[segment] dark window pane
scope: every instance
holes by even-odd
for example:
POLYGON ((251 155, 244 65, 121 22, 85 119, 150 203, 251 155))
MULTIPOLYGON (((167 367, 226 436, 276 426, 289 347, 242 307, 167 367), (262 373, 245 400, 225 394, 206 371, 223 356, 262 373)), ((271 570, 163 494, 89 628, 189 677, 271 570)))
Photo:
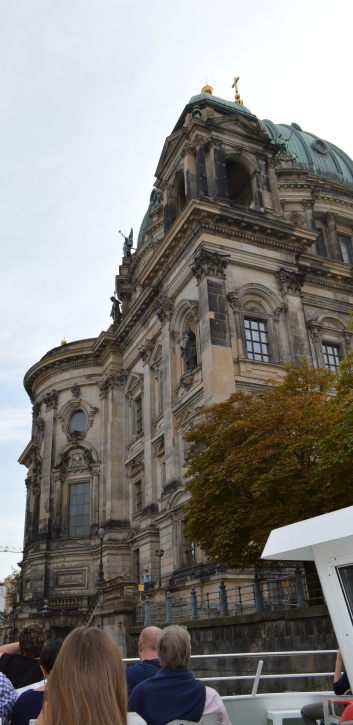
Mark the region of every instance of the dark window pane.
POLYGON ((90 483, 86 481, 85 483, 71 484, 69 488, 69 536, 88 536, 90 533, 90 483))
POLYGON ((269 352, 268 339, 266 327, 266 322, 261 321, 249 318, 245 318, 244 320, 247 356, 250 359, 255 359, 261 361, 269 362, 269 352))
POLYGON ((86 428, 87 417, 84 411, 78 410, 80 411, 75 411, 71 417, 69 426, 71 431, 75 430, 80 432, 84 430, 85 426, 86 428))

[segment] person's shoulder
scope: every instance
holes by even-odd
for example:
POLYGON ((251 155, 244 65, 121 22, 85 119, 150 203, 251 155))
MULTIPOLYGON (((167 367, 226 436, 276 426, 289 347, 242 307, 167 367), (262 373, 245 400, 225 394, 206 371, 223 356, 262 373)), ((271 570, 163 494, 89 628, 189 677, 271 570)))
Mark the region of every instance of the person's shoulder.
POLYGON ((128 712, 127 715, 127 725, 147 725, 145 720, 139 715, 135 712, 128 712))

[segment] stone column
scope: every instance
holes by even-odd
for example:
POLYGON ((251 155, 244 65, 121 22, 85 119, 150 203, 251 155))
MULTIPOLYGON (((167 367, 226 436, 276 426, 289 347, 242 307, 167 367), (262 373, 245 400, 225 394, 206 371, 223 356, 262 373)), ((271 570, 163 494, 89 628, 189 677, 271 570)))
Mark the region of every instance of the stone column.
POLYGON ((210 146, 211 166, 214 171, 214 177, 213 181, 214 189, 214 196, 224 199, 229 199, 228 186, 226 168, 226 164, 224 160, 221 139, 211 138, 210 146))
POLYGON ((31 539, 35 539, 38 535, 39 521, 40 499, 40 490, 39 486, 33 486, 32 489, 33 501, 32 518, 31 535, 31 539))
POLYGON ((206 167, 205 154, 205 145, 204 147, 205 139, 202 137, 196 136, 194 141, 194 145, 196 150, 196 170, 197 192, 197 196, 208 196, 208 188, 206 167))
POLYGON ((204 393, 204 401, 207 406, 226 400, 235 390, 235 383, 228 314, 228 308, 225 287, 225 270, 227 266, 229 256, 203 248, 202 247, 195 257, 192 270, 197 279, 199 292, 200 339, 201 347, 201 357, 204 393))
POLYGON ((185 195, 186 203, 196 196, 196 172, 195 155, 195 151, 193 147, 189 144, 185 144, 185 145, 182 151, 182 155, 184 159, 184 173, 185 195))
POLYGON ((56 411, 58 403, 58 394, 54 389, 44 397, 44 402, 46 406, 47 417, 45 423, 43 442, 43 457, 42 464, 41 487, 39 522, 39 534, 44 535, 48 535, 50 530, 50 523, 51 471, 53 466, 54 444, 54 430, 56 415, 56 411))
POLYGON ((273 206, 275 213, 281 217, 282 213, 278 191, 276 175, 275 171, 275 167, 278 163, 276 159, 271 158, 267 160, 267 165, 269 184, 273 202, 273 206))
POLYGON ((315 199, 304 199, 302 202, 305 214, 306 224, 307 228, 310 230, 316 231, 316 227, 313 210, 314 208, 315 203, 315 199))
POLYGON ((54 478, 53 495, 53 522, 52 529, 53 539, 58 539, 61 527, 61 507, 62 503, 61 499, 62 479, 62 475, 58 475, 54 478))
POLYGON ((289 342, 292 362, 296 361, 298 357, 304 356, 311 360, 311 353, 308 336, 304 312, 302 301, 301 288, 305 281, 305 275, 292 271, 281 268, 275 275, 281 292, 284 298, 286 313, 289 342))
POLYGON ((175 362, 176 350, 173 342, 171 338, 169 327, 174 305, 173 300, 164 295, 158 299, 156 306, 156 313, 161 323, 162 351, 163 393, 164 429, 166 485, 175 482, 179 482, 181 477, 179 454, 179 448, 177 444, 177 435, 172 411, 174 402, 174 397, 173 392, 177 384, 176 375, 176 366, 175 362))
POLYGON ((106 489, 106 520, 117 523, 127 519, 127 513, 125 509, 123 479, 124 481, 124 459, 125 455, 124 451, 122 423, 123 419, 123 390, 127 374, 125 370, 121 369, 111 377, 106 399, 107 415, 107 451, 105 471, 106 489))
POLYGON ((328 228, 331 246, 332 256, 337 261, 343 262, 343 257, 339 241, 337 229, 336 224, 336 220, 337 214, 331 212, 327 212, 323 218, 324 223, 326 223, 328 228))
POLYGON ((236 345, 236 349, 234 349, 234 353, 235 359, 244 359, 245 357, 243 347, 242 331, 241 329, 240 310, 239 295, 235 292, 231 292, 227 294, 227 298, 234 314, 235 336, 235 340, 232 340, 233 346, 234 348, 234 342, 236 345))
POLYGON ((146 340, 138 350, 139 354, 143 361, 143 381, 144 395, 143 418, 144 446, 144 469, 145 473, 144 480, 144 491, 145 507, 149 506, 157 501, 155 476, 153 474, 153 461, 151 440, 153 436, 152 425, 152 421, 154 417, 155 406, 154 395, 154 379, 149 364, 151 353, 154 346, 150 340, 146 340))

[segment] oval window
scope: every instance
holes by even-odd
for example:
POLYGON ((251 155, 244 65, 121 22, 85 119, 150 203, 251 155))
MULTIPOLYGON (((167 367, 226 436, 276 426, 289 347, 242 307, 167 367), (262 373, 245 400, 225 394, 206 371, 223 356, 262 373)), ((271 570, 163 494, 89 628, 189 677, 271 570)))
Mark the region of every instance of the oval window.
POLYGON ((71 417, 69 427, 71 432, 75 431, 82 432, 86 426, 87 418, 87 417, 84 411, 80 410, 76 411, 75 411, 71 417))

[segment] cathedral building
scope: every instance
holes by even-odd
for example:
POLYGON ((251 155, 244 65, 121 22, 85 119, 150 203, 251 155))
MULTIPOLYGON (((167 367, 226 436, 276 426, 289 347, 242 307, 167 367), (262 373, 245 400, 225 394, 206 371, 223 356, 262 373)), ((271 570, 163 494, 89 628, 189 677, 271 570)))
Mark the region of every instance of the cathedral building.
POLYGON ((101 545, 105 582, 116 580, 141 583, 141 571, 147 569, 152 593, 159 589, 180 592, 192 585, 200 589, 206 580, 217 587, 221 578, 237 579, 241 575, 227 571, 226 563, 214 564, 183 537, 183 505, 187 499, 185 467, 189 451, 182 434, 199 421, 201 408, 224 400, 237 390, 259 391, 266 380, 283 378, 283 364, 304 355, 315 366, 335 368, 351 349, 352 334, 348 322, 353 300, 353 162, 342 150, 293 124, 279 124, 259 119, 242 104, 238 91, 234 102, 216 97, 208 85, 188 101, 162 149, 149 202, 134 249, 132 235, 125 239, 124 254, 116 279, 110 327, 94 338, 74 341, 52 349, 28 371, 23 382, 33 404, 32 438, 19 459, 28 469, 21 593, 10 625, 17 629, 40 615, 50 633, 56 636, 82 622, 97 593, 101 545))

